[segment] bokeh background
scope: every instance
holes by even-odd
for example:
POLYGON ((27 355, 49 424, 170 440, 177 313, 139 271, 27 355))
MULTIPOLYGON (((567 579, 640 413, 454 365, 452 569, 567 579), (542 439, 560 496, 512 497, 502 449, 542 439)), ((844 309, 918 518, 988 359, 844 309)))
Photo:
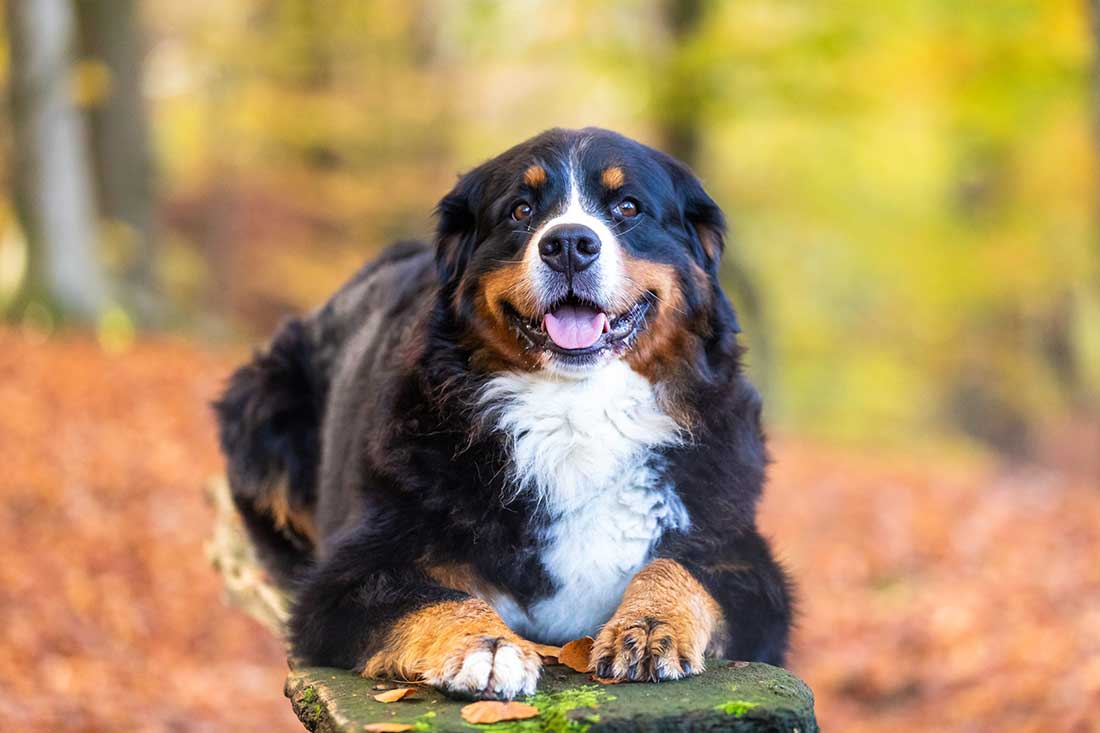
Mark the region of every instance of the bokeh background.
POLYGON ((722 276, 745 327, 750 373, 763 390, 775 464, 761 522, 801 585, 801 618, 790 666, 813 686, 826 730, 1100 731, 1100 11, 1096 0, 1004 0, 994 3, 761 0, 550 1, 426 0, 7 0, 0 26, 0 79, 5 91, 0 173, 9 195, 0 208, 0 580, 0 719, 19 730, 298 730, 280 688, 285 666, 280 643, 224 604, 202 548, 212 520, 201 488, 220 468, 208 405, 230 369, 285 315, 318 304, 363 261, 393 239, 430 235, 432 208, 462 170, 547 127, 597 125, 615 129, 679 156, 694 167, 733 222, 722 276))

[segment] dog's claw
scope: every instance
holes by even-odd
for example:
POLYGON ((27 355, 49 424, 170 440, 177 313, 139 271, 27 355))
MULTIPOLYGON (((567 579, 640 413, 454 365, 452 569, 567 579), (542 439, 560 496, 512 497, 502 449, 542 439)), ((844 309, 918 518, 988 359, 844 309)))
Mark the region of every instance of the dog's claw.
POLYGON ((673 680, 699 673, 704 669, 703 658, 705 640, 663 619, 648 617, 614 619, 606 625, 597 638, 593 651, 596 673, 600 678, 634 681, 650 681, 673 680))

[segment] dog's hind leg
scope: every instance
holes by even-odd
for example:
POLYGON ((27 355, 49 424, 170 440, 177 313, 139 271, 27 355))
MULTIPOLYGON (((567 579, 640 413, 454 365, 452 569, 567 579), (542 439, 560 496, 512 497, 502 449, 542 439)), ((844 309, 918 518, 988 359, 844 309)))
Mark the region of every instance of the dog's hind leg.
POLYGON ((313 343, 304 321, 290 320, 281 327, 271 344, 233 374, 221 398, 214 405, 218 420, 221 446, 227 458, 229 482, 235 504, 264 565, 280 585, 289 587, 311 563, 316 538, 313 522, 317 474, 320 458, 320 430, 328 377, 315 364, 313 343))

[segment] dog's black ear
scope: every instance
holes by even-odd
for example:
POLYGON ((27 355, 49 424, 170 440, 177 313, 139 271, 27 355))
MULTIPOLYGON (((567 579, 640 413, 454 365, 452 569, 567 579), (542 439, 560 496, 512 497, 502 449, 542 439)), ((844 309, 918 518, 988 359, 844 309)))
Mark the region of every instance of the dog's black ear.
POLYGON ((684 164, 669 157, 667 163, 680 200, 681 209, 685 224, 691 236, 695 256, 709 273, 716 274, 725 245, 726 233, 726 221, 722 210, 707 193, 698 177, 684 164))
MULTIPOLYGON (((684 224, 691 241, 693 255, 711 277, 716 289, 720 290, 718 283, 718 274, 721 258, 725 248, 727 229, 725 214, 705 190, 700 180, 688 166, 666 155, 665 161, 678 195, 684 224)), ((733 333, 741 333, 740 325, 731 303, 724 295, 718 299, 722 319, 733 333)))
POLYGON ((436 240, 436 261, 440 282, 447 288, 453 287, 462 275, 477 244, 477 212, 485 186, 486 173, 483 166, 462 176, 453 190, 441 199, 436 208, 437 223, 436 240))

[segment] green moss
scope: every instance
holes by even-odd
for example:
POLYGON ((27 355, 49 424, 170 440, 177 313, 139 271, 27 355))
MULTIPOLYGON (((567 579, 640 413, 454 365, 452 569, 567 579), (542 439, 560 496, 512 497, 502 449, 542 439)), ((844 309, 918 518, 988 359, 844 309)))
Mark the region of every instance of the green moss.
POLYGON ((732 700, 718 705, 715 709, 737 717, 741 717, 759 705, 753 702, 738 700, 732 700))
POLYGON ((317 695, 315 690, 311 687, 307 687, 303 692, 301 698, 302 702, 307 704, 315 702, 317 699, 317 695))
POLYGON ((567 713, 578 708, 593 708, 602 702, 616 699, 596 685, 587 685, 552 693, 538 693, 527 698, 526 702, 538 708, 541 714, 537 717, 525 720, 505 722, 469 727, 493 733, 585 733, 593 722, 598 722, 599 716, 594 714, 578 719, 571 718, 567 713))
POLYGON ((430 731, 434 729, 434 724, 433 720, 437 715, 435 711, 429 711, 419 716, 412 722, 413 730, 420 732, 430 731))
POLYGON ((603 689, 596 685, 584 685, 554 693, 538 693, 528 698, 527 702, 543 711, 554 709, 570 710, 580 707, 593 707, 605 701, 616 700, 614 696, 607 694, 603 689))

